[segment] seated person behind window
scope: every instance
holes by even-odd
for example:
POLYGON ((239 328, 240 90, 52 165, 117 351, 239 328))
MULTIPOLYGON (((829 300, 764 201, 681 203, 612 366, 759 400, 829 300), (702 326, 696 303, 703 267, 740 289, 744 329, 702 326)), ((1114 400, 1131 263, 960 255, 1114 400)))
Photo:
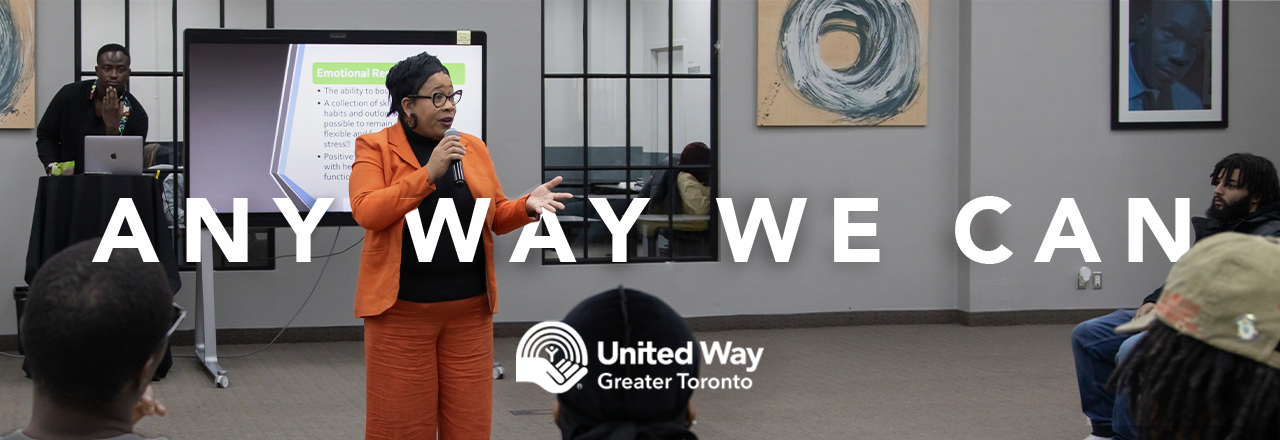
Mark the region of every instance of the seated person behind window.
MULTIPOLYGON (((666 170, 655 170, 651 176, 644 182, 638 194, 638 198, 648 198, 651 200, 645 210, 645 214, 664 214, 669 211, 668 207, 669 189, 666 177, 667 173, 666 170)), ((659 165, 663 167, 669 166, 670 162, 670 157, 664 157, 659 165)))
POLYGON ((183 315, 173 302, 169 282, 161 263, 144 263, 136 250, 116 250, 105 263, 91 262, 100 240, 90 240, 69 247, 48 260, 35 275, 20 325, 22 339, 34 383, 31 419, 26 428, 1 436, 0 440, 31 440, 86 439, 143 440, 133 432, 133 426, 144 416, 163 416, 167 410, 153 398, 150 382, 165 353, 168 339, 183 315))
MULTIPOLYGON (((687 373, 689 378, 699 378, 700 356, 695 348, 692 364, 614 365, 590 364, 590 374, 576 386, 557 396, 553 417, 565 440, 687 440, 696 440, 697 436, 688 430, 695 424, 695 413, 689 403, 693 389, 676 385, 677 373, 687 373), (593 378, 604 373, 611 373, 614 378, 631 377, 673 378, 671 386, 661 389, 602 389, 593 378)), ((597 351, 600 342, 611 348, 615 340, 620 347, 634 347, 637 341, 650 341, 655 348, 681 348, 692 342, 696 348, 698 344, 683 319, 663 301, 649 294, 620 287, 587 298, 569 312, 563 322, 578 332, 586 346, 586 359, 598 359, 597 351)))
MULTIPOLYGON (((678 174, 676 185, 680 194, 682 213, 689 215, 708 215, 710 211, 711 194, 709 185, 711 172, 709 168, 681 170, 678 174)), ((703 165, 711 165, 711 153, 709 147, 701 142, 693 142, 686 146, 680 156, 678 166, 703 165)), ((702 231, 707 229, 707 221, 698 221, 686 223, 677 223, 674 229, 690 231, 702 231)))
MULTIPOLYGON (((177 226, 185 229, 185 217, 182 208, 176 205, 175 194, 185 194, 183 174, 176 172, 163 173, 163 199, 166 218, 171 229, 174 225, 175 216, 173 212, 177 211, 177 226)), ((148 170, 173 170, 172 146, 155 143, 144 145, 144 153, 145 165, 148 170)))

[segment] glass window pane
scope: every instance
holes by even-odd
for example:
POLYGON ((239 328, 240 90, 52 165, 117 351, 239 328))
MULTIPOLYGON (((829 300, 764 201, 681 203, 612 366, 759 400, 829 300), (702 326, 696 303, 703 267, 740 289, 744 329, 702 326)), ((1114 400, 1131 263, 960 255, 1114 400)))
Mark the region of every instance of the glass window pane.
POLYGON ((659 257, 657 237, 658 228, 667 226, 670 211, 669 202, 674 201, 670 196, 671 180, 668 173, 662 170, 633 170, 631 175, 636 191, 635 198, 645 198, 649 199, 641 215, 633 227, 628 258, 659 257))
POLYGON ((97 63, 96 58, 97 52, 103 45, 111 43, 124 44, 125 29, 124 24, 124 0, 83 0, 81 4, 81 57, 82 71, 93 71, 97 63))
MULTIPOLYGON (((563 179, 561 184, 557 186, 556 191, 574 194, 573 199, 561 200, 566 208, 558 211, 556 215, 576 258, 581 259, 584 255, 585 234, 583 234, 587 215, 584 195, 584 171, 544 171, 544 181, 548 181, 559 175, 563 179)), ((552 249, 543 249, 543 260, 554 262, 558 261, 558 254, 552 249)))
MULTIPOLYGON (((605 200, 610 207, 611 215, 615 218, 619 218, 625 213, 630 201, 628 196, 635 194, 634 187, 628 179, 628 175, 625 169, 613 170, 591 171, 588 175, 588 199, 605 200)), ((595 204, 588 202, 586 208, 588 226, 587 235, 583 242, 586 247, 585 254, 587 258, 612 258, 612 236, 608 228, 603 224, 601 213, 597 211, 595 204)))
MULTIPOLYGON (((181 62, 184 56, 181 38, 184 30, 190 28, 218 28, 219 22, 219 0, 178 0, 178 15, 177 19, 178 29, 178 47, 177 58, 179 71, 182 67, 181 62)), ((171 22, 172 16, 167 18, 171 22)), ((167 40, 164 44, 170 44, 167 40)))
POLYGON ((673 0, 673 41, 680 59, 678 63, 673 63, 672 72, 677 74, 694 73, 709 74, 712 49, 710 0, 673 0))
POLYGON ((675 221, 675 226, 668 235, 663 235, 665 239, 669 240, 671 256, 676 257, 712 257, 715 236, 712 229, 707 227, 705 221, 675 221), (694 228, 693 224, 700 224, 694 228))
POLYGON ((611 166, 621 166, 626 164, 626 128, 627 120, 626 79, 587 79, 588 116, 588 161, 590 165, 611 166))
MULTIPOLYGON (((581 220, 572 220, 560 219, 560 224, 568 242, 575 259, 580 263, 585 257, 585 242, 587 234, 584 233, 587 223, 581 220)), ((553 249, 543 249, 543 257, 545 262, 562 262, 557 251, 553 249)))
MULTIPOLYGON (((146 137, 147 142, 170 142, 174 140, 175 133, 174 128, 175 101, 181 107, 181 83, 178 84, 179 99, 175 100, 173 88, 174 79, 170 77, 130 77, 129 90, 148 115, 148 133, 146 137)), ((181 115, 179 112, 177 139, 182 140, 181 121, 181 115)))
POLYGON ((545 73, 583 73, 583 19, 584 5, 583 0, 543 0, 543 9, 544 19, 543 28, 545 73))
POLYGON ((585 215, 581 202, 585 193, 584 186, 584 171, 552 171, 545 171, 543 181, 549 181, 557 176, 562 177, 562 183, 555 188, 555 192, 566 192, 574 195, 574 199, 563 202, 566 206, 564 212, 558 212, 558 214, 564 214, 581 216, 585 215))
POLYGON ((266 4, 265 0, 226 0, 225 5, 225 28, 256 29, 263 29, 266 25, 266 4))
POLYGON ((171 0, 130 0, 129 7, 130 19, 129 23, 130 41, 131 69, 135 71, 171 71, 173 62, 171 0))
MULTIPOLYGON (((709 217, 716 172, 710 156, 693 166, 679 165, 679 154, 692 142, 712 144, 711 78, 587 78, 582 79, 544 80, 545 155, 547 166, 581 166, 608 167, 589 171, 545 171, 545 179, 564 174, 567 191, 575 194, 562 213, 562 224, 574 253, 580 262, 598 263, 612 260, 612 236, 589 200, 605 200, 615 216, 623 215, 634 198, 650 198, 640 218, 626 239, 628 259, 712 258, 717 243, 709 217)), ((545 74, 583 73, 582 62, 586 58, 586 74, 645 74, 710 75, 713 51, 711 0, 544 0, 545 74), (582 53, 582 26, 586 26, 586 54, 582 53)), ((554 257, 555 252, 547 250, 543 258, 554 257)))
POLYGON ((668 113, 668 79, 631 79, 631 144, 633 148, 632 166, 654 166, 666 164, 669 152, 668 113))
POLYGON ((714 149, 717 146, 711 145, 710 134, 711 125, 710 112, 711 101, 710 96, 711 79, 674 79, 672 85, 673 89, 672 98, 672 136, 676 154, 680 153, 690 142, 704 142, 714 149))
POLYGON ((546 166, 583 166, 584 139, 583 126, 585 110, 583 106, 583 79, 545 79, 544 122, 545 139, 544 150, 546 166))
POLYGON ((668 0, 631 0, 631 73, 667 73, 666 65, 659 62, 665 62, 665 51, 669 44, 668 25, 670 17, 668 11, 668 0))
POLYGON ((627 11, 625 2, 620 0, 591 0, 588 4, 588 73, 626 73, 626 66, 627 11))
MULTIPOLYGON (((597 170, 589 172, 589 178, 588 197, 614 199, 624 199, 629 195, 634 196, 638 192, 636 187, 628 178, 629 176, 626 169, 619 169, 615 170, 597 170)), ((618 211, 620 215, 624 211, 618 211)))
POLYGON ((638 196, 650 199, 642 215, 638 218, 633 230, 636 237, 636 256, 645 257, 670 257, 670 233, 672 225, 673 215, 681 215, 680 197, 676 182, 675 174, 667 170, 636 171, 645 181, 640 189, 638 196))

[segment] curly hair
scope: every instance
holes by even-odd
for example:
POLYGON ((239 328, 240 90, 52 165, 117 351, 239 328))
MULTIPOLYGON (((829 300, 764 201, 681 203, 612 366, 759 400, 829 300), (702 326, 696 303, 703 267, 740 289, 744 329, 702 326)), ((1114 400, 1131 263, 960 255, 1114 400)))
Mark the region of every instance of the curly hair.
POLYGON ((1265 206, 1280 200, 1280 184, 1274 164, 1266 158, 1248 153, 1235 153, 1224 158, 1215 165, 1211 178, 1211 182, 1214 186, 1218 185, 1221 176, 1229 176, 1236 170, 1241 171, 1237 183, 1242 187, 1248 190, 1250 196, 1259 198, 1259 206, 1265 206))

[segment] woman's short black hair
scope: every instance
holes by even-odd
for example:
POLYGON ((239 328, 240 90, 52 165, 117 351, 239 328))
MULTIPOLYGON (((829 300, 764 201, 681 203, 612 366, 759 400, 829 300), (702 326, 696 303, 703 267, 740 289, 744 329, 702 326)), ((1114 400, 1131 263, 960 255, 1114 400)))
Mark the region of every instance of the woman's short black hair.
POLYGON ((438 58, 426 52, 409 57, 399 62, 390 69, 386 78, 386 84, 390 97, 390 109, 387 116, 395 114, 398 118, 404 114, 401 105, 401 100, 406 96, 416 94, 432 75, 442 72, 449 76, 448 70, 438 58))
MULTIPOLYGON (((702 142, 693 142, 686 145, 679 158, 678 165, 682 166, 687 165, 707 165, 711 164, 711 152, 709 146, 702 142)), ((710 185, 710 177, 711 169, 686 169, 681 171, 689 173, 702 184, 706 185, 710 185)))
POLYGON ((120 394, 150 358, 162 345, 166 332, 173 322, 172 293, 161 263, 144 263, 136 250, 115 250, 105 263, 92 262, 100 240, 95 239, 74 245, 60 252, 44 263, 33 279, 21 324, 21 335, 35 386, 58 404, 94 413, 105 410, 120 394))

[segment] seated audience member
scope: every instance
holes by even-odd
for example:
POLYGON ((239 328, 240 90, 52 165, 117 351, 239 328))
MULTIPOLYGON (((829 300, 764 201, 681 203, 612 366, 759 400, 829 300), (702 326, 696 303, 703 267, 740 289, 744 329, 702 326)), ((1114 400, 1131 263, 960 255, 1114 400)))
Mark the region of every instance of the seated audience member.
MULTIPOLYGON (((637 197, 650 199, 649 205, 646 208, 645 213, 650 214, 664 214, 670 212, 674 212, 674 209, 668 208, 670 191, 667 179, 667 171, 664 169, 654 171, 650 177, 646 179, 639 192, 637 197)), ((659 165, 665 167, 670 164, 670 157, 664 157, 659 165)))
POLYGON ((1115 329, 1119 332, 1147 331, 1146 337, 1134 347, 1130 357, 1119 366, 1111 383, 1119 383, 1131 402, 1130 411, 1139 438, 1181 440, 1280 439, 1280 269, 1280 239, 1225 232, 1194 245, 1171 269, 1164 293, 1153 312, 1115 329))
MULTIPOLYGON (((680 195, 683 214, 696 215, 706 215, 710 213, 710 183, 711 169, 707 168, 681 170, 677 175, 677 182, 676 186, 680 195)), ((701 142, 694 142, 687 145, 682 152, 678 162, 678 166, 705 165, 711 165, 711 152, 708 146, 701 142)), ((698 230, 705 230, 707 223, 703 222, 698 230)))
MULTIPOLYGON (((1072 344, 1082 408, 1092 425, 1092 433, 1086 440, 1114 438, 1118 440, 1132 440, 1136 438, 1129 423, 1123 395, 1118 400, 1115 391, 1105 386, 1116 366, 1144 335, 1119 335, 1114 332, 1115 327, 1147 314, 1153 310, 1163 288, 1159 288, 1144 299, 1144 303, 1136 310, 1123 309, 1079 324, 1072 332, 1072 344)), ((1197 241, 1220 232, 1228 231, 1266 236, 1280 236, 1280 178, 1273 163, 1266 158, 1246 153, 1230 154, 1216 164, 1210 176, 1214 187, 1212 204, 1205 212, 1206 218, 1192 218, 1197 241)))
POLYGON ((678 373, 687 373, 689 377, 698 377, 699 358, 696 340, 682 318, 664 302, 652 295, 621 287, 587 298, 568 313, 563 322, 574 328, 585 342, 587 359, 598 359, 598 343, 602 342, 609 348, 616 341, 620 347, 634 347, 638 341, 650 341, 655 348, 667 347, 680 348, 693 341, 695 347, 691 366, 673 362, 668 365, 610 365, 590 364, 590 374, 580 382, 581 388, 574 387, 557 396, 557 404, 554 417, 564 440, 594 440, 599 439, 622 440, 696 440, 696 436, 688 430, 694 423, 695 414, 689 403, 693 390, 677 385, 678 373), (603 389, 592 379, 604 373, 620 378, 648 377, 661 378, 674 378, 670 387, 662 389, 603 389))
MULTIPOLYGON (((162 192, 165 215, 168 220, 170 229, 175 226, 175 217, 179 228, 185 228, 185 217, 182 207, 178 205, 178 197, 185 193, 183 173, 175 172, 164 173, 162 192)), ((147 169, 159 168, 170 171, 174 170, 173 161, 173 147, 156 143, 144 145, 144 160, 147 169)))
POLYGON ((117 250, 106 263, 91 262, 100 240, 90 240, 67 248, 46 262, 37 273, 32 283, 21 325, 21 335, 34 382, 32 417, 26 428, 3 436, 0 440, 30 440, 88 439, 141 440, 133 431, 133 425, 145 416, 163 416, 166 410, 155 399, 149 385, 167 347, 167 339, 185 313, 173 302, 168 280, 161 263, 144 263, 135 250, 117 250))

